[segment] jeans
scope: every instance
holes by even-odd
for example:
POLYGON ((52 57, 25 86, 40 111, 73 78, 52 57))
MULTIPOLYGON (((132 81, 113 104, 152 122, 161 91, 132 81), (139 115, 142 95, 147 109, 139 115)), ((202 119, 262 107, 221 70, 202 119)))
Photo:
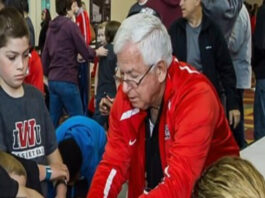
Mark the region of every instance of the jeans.
POLYGON ((254 139, 257 140, 264 136, 265 136, 265 79, 257 79, 256 81, 256 85, 254 103, 254 139))
POLYGON ((55 129, 58 125, 58 123, 60 118, 62 114, 63 108, 66 110, 69 115, 70 116, 79 115, 83 115, 83 112, 81 99, 79 90, 77 85, 73 83, 58 81, 49 81, 50 112, 50 115, 53 122, 55 129))
POLYGON ((79 63, 79 73, 78 77, 80 93, 81 97, 82 104, 84 115, 88 115, 88 107, 89 89, 89 82, 90 76, 89 67, 87 62, 83 62, 85 63, 79 63))

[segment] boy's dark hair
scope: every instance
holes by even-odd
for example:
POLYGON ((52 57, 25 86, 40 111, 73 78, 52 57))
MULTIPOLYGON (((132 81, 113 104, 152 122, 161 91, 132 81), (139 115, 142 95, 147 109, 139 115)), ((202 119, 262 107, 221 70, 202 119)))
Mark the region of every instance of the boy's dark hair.
POLYGON ((82 163, 82 154, 80 149, 76 142, 73 138, 68 138, 70 139, 66 139, 61 142, 60 142, 58 147, 62 157, 64 163, 68 168, 70 176, 70 182, 73 181, 74 178, 76 178, 77 174, 80 172, 82 163))
POLYGON ((61 16, 65 16, 66 15, 68 10, 70 10, 73 3, 74 2, 77 0, 56 0, 56 10, 57 14, 61 16))
POLYGON ((29 38, 29 31, 26 23, 23 17, 17 10, 17 9, 11 7, 7 8, 9 7, 5 8, 0 11, 0 48, 1 48, 6 45, 9 38, 21 38, 25 36, 28 38, 29 38))
POLYGON ((5 6, 7 7, 11 7, 16 8, 23 16, 23 9, 22 0, 5 0, 5 6))
POLYGON ((119 28, 121 24, 120 22, 116 21, 111 21, 107 23, 105 29, 105 33, 106 41, 107 43, 111 43, 113 41, 117 31, 119 28))

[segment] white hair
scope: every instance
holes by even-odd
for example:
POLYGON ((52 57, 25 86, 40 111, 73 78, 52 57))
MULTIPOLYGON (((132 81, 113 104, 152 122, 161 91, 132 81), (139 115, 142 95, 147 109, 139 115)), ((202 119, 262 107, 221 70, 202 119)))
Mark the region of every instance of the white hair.
POLYGON ((129 17, 123 21, 119 29, 116 34, 114 41, 114 52, 117 54, 122 51, 126 44, 131 42, 137 44, 137 45, 142 56, 145 64, 148 65, 156 64, 158 61, 162 60, 166 62, 167 66, 171 65, 172 59, 172 50, 171 41, 167 31, 165 27, 162 23, 158 17, 145 13, 140 13, 129 17))

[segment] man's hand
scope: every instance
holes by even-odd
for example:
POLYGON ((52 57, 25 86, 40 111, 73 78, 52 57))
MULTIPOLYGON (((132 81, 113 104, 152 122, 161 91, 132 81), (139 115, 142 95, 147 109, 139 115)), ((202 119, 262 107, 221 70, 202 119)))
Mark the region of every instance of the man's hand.
POLYGON ((52 171, 51 180, 66 180, 68 183, 69 179, 69 172, 67 166, 64 164, 51 164, 50 166, 52 171))
POLYGON ((107 56, 108 52, 109 51, 102 46, 100 47, 96 50, 96 56, 107 56))
POLYGON ((234 126, 232 127, 235 128, 236 128, 240 121, 240 111, 236 109, 232 110, 230 110, 229 113, 229 124, 234 126))
MULTIPOLYGON (((52 173, 50 179, 51 180, 64 180, 69 181, 69 172, 66 165, 62 164, 51 164, 50 167, 52 171, 52 173)), ((47 166, 38 164, 38 165, 40 176, 39 175, 40 181, 43 181, 46 177, 46 167, 47 166)))
POLYGON ((114 98, 110 98, 109 96, 105 96, 107 97, 102 98, 99 104, 99 110, 103 116, 105 116, 109 115, 111 107, 112 107, 113 102, 114 98))

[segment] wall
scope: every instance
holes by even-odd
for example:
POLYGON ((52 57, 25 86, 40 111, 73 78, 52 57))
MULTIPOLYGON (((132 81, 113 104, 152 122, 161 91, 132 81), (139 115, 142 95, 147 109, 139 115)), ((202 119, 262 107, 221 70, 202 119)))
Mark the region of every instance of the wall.
POLYGON ((122 22, 127 16, 128 12, 130 8, 136 1, 137 0, 111 0, 111 20, 116 20, 122 22))
POLYGON ((29 0, 29 16, 31 19, 34 27, 35 33, 35 45, 38 45, 39 34, 41 27, 40 25, 41 21, 41 0, 29 0))

